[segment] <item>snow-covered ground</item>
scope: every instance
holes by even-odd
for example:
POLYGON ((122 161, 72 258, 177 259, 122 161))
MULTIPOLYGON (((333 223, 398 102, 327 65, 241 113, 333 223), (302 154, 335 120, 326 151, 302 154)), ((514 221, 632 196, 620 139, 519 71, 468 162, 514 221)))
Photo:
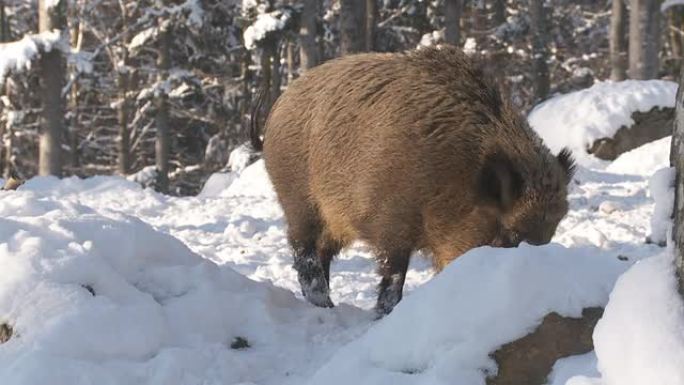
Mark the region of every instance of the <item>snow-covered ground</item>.
POLYGON ((580 168, 570 190, 570 212, 560 225, 553 244, 540 247, 524 245, 516 249, 477 248, 458 259, 435 278, 427 260, 418 254, 413 258, 407 278, 405 298, 386 319, 373 321, 376 281, 372 257, 362 243, 346 251, 333 263, 331 287, 335 309, 317 309, 302 300, 285 237, 282 215, 261 160, 236 174, 216 174, 198 197, 177 198, 160 195, 133 182, 114 177, 79 179, 34 178, 15 191, 0 191, 0 322, 12 326, 12 338, 0 346, 0 384, 157 384, 162 385, 223 384, 296 385, 305 384, 448 384, 481 385, 497 368, 488 353, 534 329, 548 311, 578 317, 583 307, 608 305, 594 336, 597 352, 558 360, 548 384, 601 385, 652 384, 684 385, 684 307, 676 293, 670 255, 665 248, 644 241, 655 232, 667 232, 667 207, 671 200, 671 171, 652 172, 667 165, 667 138, 625 154, 608 167, 580 168), (654 194, 660 206, 654 218, 654 194))

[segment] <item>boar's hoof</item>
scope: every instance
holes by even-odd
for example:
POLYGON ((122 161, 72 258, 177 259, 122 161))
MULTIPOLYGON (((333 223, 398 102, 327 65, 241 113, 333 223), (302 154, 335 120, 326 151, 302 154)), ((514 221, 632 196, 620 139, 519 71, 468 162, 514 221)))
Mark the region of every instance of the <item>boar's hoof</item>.
POLYGON ((314 255, 313 257, 296 257, 294 267, 298 274, 298 280, 304 297, 312 304, 319 307, 333 307, 334 305, 329 296, 329 290, 328 283, 325 277, 322 265, 314 255))
POLYGON ((313 282, 310 286, 306 287, 302 286, 303 294, 308 301, 315 306, 329 308, 334 307, 333 303, 329 296, 327 286, 324 290, 318 287, 317 282, 313 282))

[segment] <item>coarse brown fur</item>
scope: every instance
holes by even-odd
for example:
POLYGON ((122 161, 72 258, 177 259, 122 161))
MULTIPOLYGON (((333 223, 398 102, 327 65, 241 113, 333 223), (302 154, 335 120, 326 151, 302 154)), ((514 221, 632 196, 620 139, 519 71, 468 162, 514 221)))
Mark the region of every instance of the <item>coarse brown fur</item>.
POLYGON ((524 116, 502 99, 497 89, 471 60, 454 47, 445 46, 438 48, 427 48, 403 54, 360 54, 333 60, 310 70, 291 84, 274 105, 266 122, 263 146, 265 162, 287 220, 289 240, 295 252, 295 264, 305 296, 318 306, 332 306, 328 296, 329 264, 334 255, 355 240, 363 240, 372 247, 377 257, 382 278, 377 309, 380 314, 388 313, 399 300, 410 254, 415 250, 425 250, 432 255, 437 271, 468 250, 481 245, 515 246, 521 241, 536 244, 549 243, 558 223, 567 212, 567 186, 574 168, 570 152, 564 151, 556 158, 529 127, 524 116))

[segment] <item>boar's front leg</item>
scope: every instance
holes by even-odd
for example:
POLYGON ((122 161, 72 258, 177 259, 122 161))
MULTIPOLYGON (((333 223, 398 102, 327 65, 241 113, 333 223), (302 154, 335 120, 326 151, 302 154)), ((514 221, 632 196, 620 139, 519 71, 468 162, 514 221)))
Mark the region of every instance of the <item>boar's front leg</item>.
POLYGON ((304 242, 298 240, 290 239, 294 250, 294 262, 293 266, 298 274, 298 279, 303 295, 308 301, 316 306, 323 307, 332 307, 334 306, 329 296, 328 278, 328 274, 325 270, 329 269, 329 262, 325 267, 323 262, 316 252, 316 239, 309 239, 304 242))
POLYGON ((411 251, 395 251, 391 252, 383 252, 379 254, 378 263, 378 272, 381 277, 381 281, 378 287, 378 297, 375 309, 378 318, 390 313, 398 302, 402 299, 403 292, 403 288, 410 258, 411 251))
POLYGON ((319 258, 312 252, 302 252, 304 253, 295 252, 294 267, 298 274, 298 280, 300 284, 303 295, 309 302, 316 306, 323 307, 332 307, 334 306, 329 296, 329 290, 327 281, 325 277, 323 266, 319 258))

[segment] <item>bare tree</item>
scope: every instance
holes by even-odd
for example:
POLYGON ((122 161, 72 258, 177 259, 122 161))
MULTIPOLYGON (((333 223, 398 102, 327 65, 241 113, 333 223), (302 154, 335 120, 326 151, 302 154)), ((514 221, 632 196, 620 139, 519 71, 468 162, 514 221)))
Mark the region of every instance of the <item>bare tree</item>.
POLYGON ((117 84, 120 97, 117 114, 119 128, 119 132, 117 146, 118 153, 117 158, 117 172, 121 175, 125 175, 129 173, 131 164, 130 149, 130 131, 129 127, 131 103, 128 96, 130 76, 128 44, 129 40, 128 19, 128 11, 122 0, 119 4, 121 11, 122 29, 121 60, 117 68, 117 84))
POLYGON ((623 0, 612 0, 612 9, 610 33, 609 39, 610 49, 611 73, 611 79, 615 81, 620 81, 626 79, 627 61, 627 40, 626 32, 627 12, 625 4, 623 0))
POLYGON ((683 176, 684 170, 684 78, 684 70, 682 70, 680 76, 675 109, 675 115, 673 129, 673 136, 670 160, 676 171, 675 192, 674 223, 673 235, 675 246, 676 257, 675 261, 679 280, 680 293, 684 294, 684 180, 683 176))
POLYGON ((660 25, 660 0, 631 0, 630 7, 629 30, 629 76, 634 79, 652 79, 658 77, 659 63, 659 53, 661 36, 660 25))
POLYGON ((366 0, 366 6, 365 31, 365 51, 370 52, 375 51, 376 27, 378 16, 378 11, 377 0, 366 0))
POLYGON ((166 25, 160 17, 159 55, 157 64, 159 73, 158 78, 159 87, 156 92, 156 106, 157 110, 156 115, 156 145, 155 149, 156 171, 157 173, 155 186, 157 191, 164 193, 168 193, 169 183, 169 163, 170 147, 171 141, 168 96, 165 91, 165 87, 161 86, 168 78, 171 61, 170 53, 171 37, 170 25, 166 25))
POLYGON ((533 63, 532 67, 534 83, 534 89, 535 101, 540 101, 546 98, 549 92, 550 86, 550 80, 549 71, 547 63, 548 53, 547 41, 546 10, 544 7, 544 0, 530 0, 529 4, 532 33, 532 57, 533 63))
POLYGON ((463 8, 463 0, 445 0, 445 41, 456 46, 460 46, 460 41, 461 27, 460 29, 461 16, 463 8))
POLYGON ((9 33, 9 24, 7 19, 5 3, 5 0, 0 0, 0 42, 6 42, 10 40, 9 33))
POLYGON ((320 57, 319 46, 316 41, 318 33, 318 20, 320 9, 320 0, 304 0, 301 18, 301 25, 299 33, 300 51, 300 65, 302 70, 306 70, 312 68, 320 63, 320 57))
POLYGON ((494 25, 498 26, 502 24, 506 21, 506 0, 493 0, 493 10, 494 12, 493 17, 494 25))
MULTIPOLYGON (((42 53, 39 65, 40 69, 41 87, 40 93, 42 105, 42 112, 40 120, 41 131, 39 149, 39 174, 61 176, 62 170, 61 142, 65 130, 64 117, 64 101, 62 94, 65 77, 65 61, 61 50, 53 49, 48 52, 42 53)), ((59 30, 64 34, 67 27, 66 18, 66 0, 61 0, 56 3, 46 0, 39 0, 39 32, 59 30)))
POLYGON ((271 85, 270 98, 269 109, 272 104, 276 101, 280 94, 281 90, 281 56, 279 47, 280 45, 280 39, 274 38, 272 42, 268 45, 268 49, 265 51, 268 51, 270 57, 271 69, 271 85))
POLYGON ((679 70, 682 65, 684 50, 684 5, 676 5, 669 8, 667 11, 668 18, 667 27, 672 58, 675 68, 679 70))
POLYGON ((340 46, 341 54, 345 55, 354 53, 363 52, 366 47, 365 35, 366 17, 366 0, 340 0, 340 46))
POLYGON ((289 85, 296 76, 295 61, 295 44, 293 41, 289 41, 286 43, 287 55, 286 53, 287 73, 287 84, 289 85))

